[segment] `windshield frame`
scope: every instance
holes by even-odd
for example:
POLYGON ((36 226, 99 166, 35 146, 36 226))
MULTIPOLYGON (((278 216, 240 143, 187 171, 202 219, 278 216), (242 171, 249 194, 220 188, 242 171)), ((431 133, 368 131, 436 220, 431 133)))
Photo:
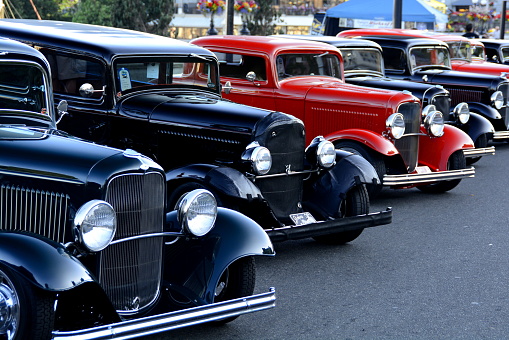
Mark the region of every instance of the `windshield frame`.
POLYGON ((359 76, 359 74, 372 76, 383 77, 385 76, 385 67, 383 55, 381 51, 377 48, 365 47, 360 48, 358 47, 340 47, 340 50, 343 56, 343 67, 345 78, 353 76, 359 76), (367 52, 377 54, 379 58, 378 67, 379 65, 379 70, 371 70, 366 68, 362 69, 357 69, 347 70, 346 66, 347 64, 347 56, 345 56, 349 51, 363 52, 367 52))

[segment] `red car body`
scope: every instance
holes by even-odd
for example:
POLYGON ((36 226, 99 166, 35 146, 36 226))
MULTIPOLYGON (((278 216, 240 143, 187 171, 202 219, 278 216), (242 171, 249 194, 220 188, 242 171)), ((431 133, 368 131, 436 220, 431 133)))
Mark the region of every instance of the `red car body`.
POLYGON ((220 61, 221 82, 226 90, 224 97, 236 102, 289 113, 304 121, 308 135, 321 135, 330 140, 339 148, 347 142, 358 147, 375 158, 383 160, 383 171, 378 172, 384 185, 396 188, 417 186, 422 189, 467 177, 474 176, 473 168, 451 167, 450 160, 453 154, 460 154, 464 159, 463 150, 473 148, 474 144, 470 137, 462 131, 452 126, 444 125, 444 134, 440 137, 431 136, 422 123, 421 102, 408 92, 363 87, 344 83, 342 56, 338 49, 324 43, 256 36, 207 36, 191 41, 216 53, 220 61), (339 63, 335 75, 323 75, 319 69, 300 75, 283 77, 282 62, 288 63, 293 54, 312 60, 326 55, 339 63), (388 118, 396 112, 404 112, 406 132, 401 139, 391 138, 387 123, 388 118), (246 79, 248 71, 254 71, 255 78, 246 79))

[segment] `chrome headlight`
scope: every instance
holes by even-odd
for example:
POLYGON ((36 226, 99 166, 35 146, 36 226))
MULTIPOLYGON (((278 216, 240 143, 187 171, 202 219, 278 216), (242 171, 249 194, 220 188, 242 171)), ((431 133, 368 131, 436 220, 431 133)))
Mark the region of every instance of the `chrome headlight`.
POLYGON ((421 113, 421 114, 423 121, 429 114, 430 113, 436 111, 436 106, 431 104, 432 105, 426 105, 428 106, 424 107, 421 113))
POLYGON ((491 98, 492 105, 497 109, 501 109, 504 104, 504 100, 503 95, 501 91, 497 91, 492 94, 490 100, 491 98))
POLYGON ((336 157, 336 153, 335 148, 332 142, 324 140, 319 143, 317 149, 317 159, 319 166, 323 167, 324 168, 328 168, 332 167, 335 163, 336 157))
POLYGON ((436 137, 439 137, 443 135, 444 131, 444 121, 443 114, 439 111, 435 111, 431 112, 426 116, 424 121, 424 125, 427 131, 432 135, 436 137))
POLYGON ((455 117, 461 124, 465 124, 468 122, 470 115, 469 107, 468 104, 463 102, 464 103, 460 103, 454 108, 453 112, 455 117))
POLYGON ((208 233, 213 228, 217 214, 217 203, 213 195, 209 191, 202 189, 196 189, 182 196, 177 203, 178 214, 177 217, 184 229, 196 236, 202 236, 208 233))
POLYGON ((243 161, 244 160, 252 162, 252 167, 256 174, 261 175, 265 175, 270 171, 272 164, 272 159, 270 151, 266 147, 259 146, 258 142, 252 142, 246 149, 246 150, 242 156, 243 161))
POLYGON ((107 202, 99 200, 93 200, 86 203, 79 208, 74 219, 74 226, 78 231, 78 235, 81 242, 87 249, 93 252, 97 252, 108 246, 114 237, 116 229, 116 215, 112 206, 107 202))
POLYGON ((405 129, 405 125, 404 116, 400 113, 393 113, 387 118, 386 123, 386 127, 388 128, 389 132, 393 138, 398 139, 399 139, 404 135, 405 129))

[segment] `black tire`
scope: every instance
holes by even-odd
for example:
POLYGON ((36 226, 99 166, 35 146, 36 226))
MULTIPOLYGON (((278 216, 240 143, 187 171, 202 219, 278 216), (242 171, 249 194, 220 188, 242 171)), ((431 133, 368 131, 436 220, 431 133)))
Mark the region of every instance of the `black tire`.
POLYGON ((210 191, 214 196, 217 202, 218 207, 219 206, 223 206, 222 205, 218 197, 214 192, 204 185, 200 183, 194 182, 188 182, 178 187, 170 193, 169 194, 169 201, 168 199, 170 209, 174 209, 176 204, 181 196, 182 196, 196 189, 204 189, 210 191))
MULTIPOLYGON (((214 301, 216 302, 220 302, 243 297, 252 295, 254 291, 256 279, 256 268, 255 261, 253 256, 248 256, 240 259, 231 264, 222 275, 216 287, 216 295, 214 301)), ((216 321, 217 324, 224 324, 232 321, 239 316, 235 316, 216 321)))
MULTIPOLYGON (((339 217, 346 217, 369 213, 369 196, 366 188, 364 185, 360 185, 353 188, 347 193, 347 197, 342 203, 339 209, 339 217)), ((359 237, 363 230, 364 229, 348 231, 338 233, 318 236, 312 237, 317 241, 321 243, 333 245, 338 245, 350 242, 359 237)))
MULTIPOLYGON (((479 136, 474 143, 474 144, 476 148, 483 148, 487 147, 488 143, 488 138, 486 134, 483 134, 479 136)), ((475 157, 470 157, 466 158, 466 164, 469 165, 473 164, 480 160, 483 157, 481 156, 477 156, 475 157)))
MULTIPOLYGON (((0 294, 5 302, 6 297, 11 307, 6 308, 11 310, 10 317, 11 322, 6 321, 0 325, 0 339, 17 340, 31 339, 32 340, 42 340, 51 339, 51 335, 54 325, 54 298, 48 293, 41 291, 34 287, 23 277, 14 271, 2 266, 0 269, 0 294), (16 307, 17 311, 13 311, 16 307)), ((0 320, 6 316, 1 315, 0 320)), ((4 308, 3 312, 8 314, 4 308)))
POLYGON ((335 144, 336 149, 347 151, 360 156, 366 159, 374 168, 380 180, 380 185, 375 185, 371 184, 367 185, 367 189, 370 197, 372 199, 379 195, 383 188, 383 178, 386 173, 386 168, 385 163, 382 156, 358 143, 350 141, 341 141, 335 144))
MULTIPOLYGON (((426 185, 418 186, 416 187, 423 192, 430 193, 441 193, 449 191, 456 187, 461 181, 461 179, 454 179, 456 180, 442 181, 426 185)), ((466 168, 466 159, 462 150, 458 150, 453 153, 450 157, 448 161, 447 168, 449 170, 455 170, 462 169, 466 168)))

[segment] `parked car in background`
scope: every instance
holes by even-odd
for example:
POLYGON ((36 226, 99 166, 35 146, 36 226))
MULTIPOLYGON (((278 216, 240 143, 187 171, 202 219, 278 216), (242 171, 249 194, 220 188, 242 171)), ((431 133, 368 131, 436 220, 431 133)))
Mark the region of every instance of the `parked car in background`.
POLYGON ((361 31, 351 30, 340 32, 337 37, 355 37, 374 41, 382 46, 384 61, 385 73, 389 78, 408 80, 417 82, 442 86, 450 92, 453 107, 462 101, 468 103, 470 111, 479 114, 489 120, 495 129, 493 136, 493 141, 505 141, 509 139, 509 80, 504 76, 498 76, 475 73, 455 71, 451 69, 450 53, 448 45, 442 41, 436 39, 420 38, 391 35, 385 35, 381 32, 366 29, 361 31))
MULTIPOLYGON (((253 295, 256 271, 253 255, 274 256, 273 245, 263 229, 251 219, 229 209, 218 208, 212 194, 204 190, 193 191, 182 197, 175 209, 167 207, 166 175, 156 162, 132 150, 121 150, 89 143, 56 129, 49 65, 42 54, 24 44, 0 38, 0 206, 0 336, 6 339, 65 339, 130 338, 212 321, 227 322, 242 314, 274 307, 275 293, 273 289, 266 293, 253 295)), ((57 106, 64 111, 67 104, 63 101, 57 106)))
MULTIPOLYGON (((369 88, 344 83, 342 54, 334 47, 325 43, 270 37, 240 36, 209 36, 195 39, 193 43, 212 50, 219 57, 221 79, 225 92, 224 96, 236 102, 258 106, 271 110, 287 110, 304 121, 308 130, 315 134, 322 134, 339 149, 351 151, 366 158, 377 170, 383 186, 395 188, 417 187, 423 191, 440 192, 451 190, 464 178, 474 176, 474 168, 466 168, 464 150, 474 148, 473 141, 462 131, 452 126, 444 125, 443 114, 436 109, 430 110, 422 123, 421 102, 408 92, 369 88)), ((382 189, 381 185, 373 185, 371 191, 373 196, 382 189)))
POLYGON ((392 79, 385 76, 384 66, 381 46, 374 42, 362 39, 351 39, 328 36, 310 35, 278 35, 278 37, 316 41, 327 43, 339 49, 343 55, 345 79, 347 83, 368 87, 383 88, 392 90, 409 91, 420 99, 423 109, 430 105, 443 114, 445 122, 459 128, 468 134, 474 142, 476 148, 463 150, 467 159, 467 164, 472 164, 479 160, 483 155, 495 155, 495 146, 487 146, 489 140, 493 139, 494 127, 487 119, 475 113, 470 113, 468 104, 463 102, 452 107, 449 92, 439 85, 431 85, 401 80, 392 79))
POLYGON ((485 60, 488 62, 493 63, 508 65, 509 67, 509 40, 493 39, 481 39, 477 41, 474 41, 478 43, 474 45, 475 49, 473 53, 474 58, 485 60), (480 51, 476 53, 475 51, 480 51))
POLYGON ((274 241, 312 237, 322 242, 339 244, 351 241, 360 235, 364 228, 387 224, 392 221, 392 210, 370 213, 365 183, 377 183, 379 179, 373 167, 361 157, 343 152, 336 152, 333 145, 318 135, 306 144, 306 133, 302 121, 288 114, 236 104, 221 98, 217 59, 212 52, 200 47, 172 39, 128 30, 66 22, 27 20, 0 20, 0 35, 9 36, 34 46, 52 62, 56 99, 69 101, 69 114, 61 119, 58 128, 83 138, 114 147, 133 149, 148 155, 162 165, 166 173, 169 205, 174 206, 183 194, 196 189, 207 189, 213 193, 219 205, 242 212, 259 223, 274 241))

